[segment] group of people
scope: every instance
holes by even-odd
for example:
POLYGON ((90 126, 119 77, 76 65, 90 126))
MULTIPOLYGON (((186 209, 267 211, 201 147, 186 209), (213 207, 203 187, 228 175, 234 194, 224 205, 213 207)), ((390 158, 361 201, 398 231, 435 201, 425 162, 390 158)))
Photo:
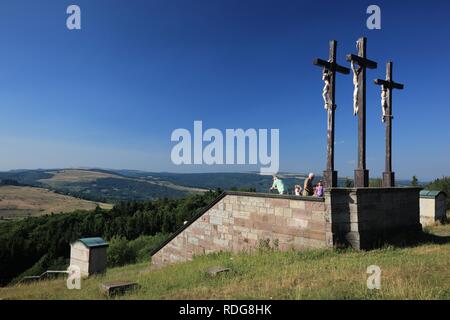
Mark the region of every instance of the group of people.
MULTIPOLYGON (((295 185, 294 189, 293 194, 297 196, 310 196, 323 197, 324 193, 323 184, 321 180, 314 186, 313 181, 315 176, 314 173, 309 173, 308 177, 305 180, 302 189, 301 185, 295 185)), ((273 177, 273 184, 269 191, 276 190, 281 194, 289 194, 285 188, 283 181, 275 175, 273 177)))

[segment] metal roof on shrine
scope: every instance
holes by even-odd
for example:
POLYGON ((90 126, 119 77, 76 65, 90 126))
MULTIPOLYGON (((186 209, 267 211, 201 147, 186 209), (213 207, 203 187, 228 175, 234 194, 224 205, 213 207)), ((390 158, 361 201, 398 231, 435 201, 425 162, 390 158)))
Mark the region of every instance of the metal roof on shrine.
POLYGON ((436 190, 423 190, 421 191, 420 192, 420 197, 425 198, 435 198, 439 196, 440 194, 444 194, 445 197, 446 195, 446 193, 442 191, 436 190))
POLYGON ((94 237, 90 238, 83 238, 79 239, 76 241, 75 242, 79 241, 79 242, 83 243, 86 247, 91 248, 95 248, 100 247, 109 246, 107 242, 101 238, 99 237, 94 237))

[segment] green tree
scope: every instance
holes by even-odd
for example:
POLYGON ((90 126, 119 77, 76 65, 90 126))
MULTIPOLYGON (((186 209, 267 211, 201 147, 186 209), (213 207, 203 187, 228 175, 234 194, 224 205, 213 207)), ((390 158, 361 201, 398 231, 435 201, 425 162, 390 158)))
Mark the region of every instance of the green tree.
POLYGON ((109 267, 120 266, 135 262, 137 254, 135 250, 129 245, 128 240, 124 237, 115 236, 109 241, 109 246, 107 252, 107 262, 109 267))

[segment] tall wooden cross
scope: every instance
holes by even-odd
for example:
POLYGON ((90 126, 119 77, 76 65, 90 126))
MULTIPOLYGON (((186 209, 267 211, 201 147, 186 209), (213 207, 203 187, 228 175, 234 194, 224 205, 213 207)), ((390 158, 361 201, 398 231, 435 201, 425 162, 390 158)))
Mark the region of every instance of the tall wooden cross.
POLYGON ((314 59, 313 64, 322 68, 323 68, 323 75, 325 83, 324 92, 325 106, 327 110, 327 165, 326 170, 323 172, 324 188, 337 187, 337 171, 334 170, 334 161, 335 113, 336 106, 335 101, 335 77, 337 72, 345 74, 349 74, 350 70, 348 68, 338 65, 336 61, 337 47, 337 41, 333 40, 330 41, 329 60, 327 61, 320 59, 314 59))
POLYGON ((403 89, 405 85, 398 83, 394 82, 392 78, 393 64, 390 60, 386 65, 386 80, 378 79, 374 80, 375 84, 382 86, 382 102, 383 114, 382 119, 386 124, 386 144, 385 167, 385 172, 383 172, 383 187, 395 187, 395 175, 392 169, 392 118, 393 120, 392 111, 392 93, 393 89, 403 89))
POLYGON ((377 63, 366 58, 366 53, 367 39, 364 37, 358 39, 358 55, 348 54, 346 60, 352 63, 352 70, 354 65, 358 65, 358 70, 354 69, 355 77, 357 77, 354 82, 355 90, 354 96, 355 102, 355 112, 358 116, 358 166, 355 172, 355 178, 354 183, 355 187, 368 187, 369 183, 369 173, 366 167, 366 68, 373 69, 377 68, 377 63))

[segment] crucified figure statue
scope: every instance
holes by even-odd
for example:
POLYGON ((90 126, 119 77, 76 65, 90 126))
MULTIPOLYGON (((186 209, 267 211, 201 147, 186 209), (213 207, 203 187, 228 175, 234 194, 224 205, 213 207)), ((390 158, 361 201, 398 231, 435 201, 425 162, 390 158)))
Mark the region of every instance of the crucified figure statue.
POLYGON ((382 114, 382 122, 385 122, 387 114, 386 116, 386 114, 388 106, 387 101, 387 88, 383 85, 382 84, 381 96, 382 114))
POLYGON ((332 107, 332 103, 330 93, 331 84, 330 86, 331 74, 331 72, 325 68, 323 70, 322 79, 324 82, 323 92, 322 94, 324 102, 324 107, 327 111, 328 110, 332 107))
POLYGON ((359 84, 358 79, 360 73, 362 69, 361 65, 360 67, 359 65, 357 69, 355 66, 355 64, 352 60, 351 64, 351 68, 353 72, 353 82, 354 86, 353 99, 354 103, 353 104, 354 110, 353 108, 354 114, 355 115, 359 114, 358 113, 359 102, 358 99, 359 84))

